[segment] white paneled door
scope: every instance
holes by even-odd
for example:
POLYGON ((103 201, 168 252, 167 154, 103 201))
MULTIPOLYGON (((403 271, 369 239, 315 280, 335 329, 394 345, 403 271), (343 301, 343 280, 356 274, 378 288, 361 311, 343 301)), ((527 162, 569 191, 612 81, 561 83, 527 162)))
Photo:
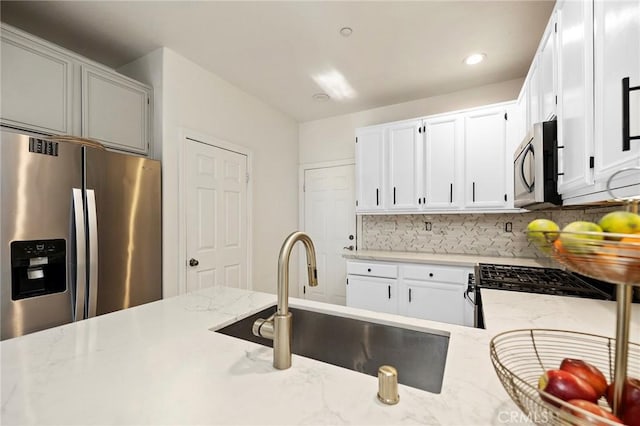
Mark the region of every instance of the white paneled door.
POLYGON ((313 240, 316 251, 318 274, 318 287, 308 287, 306 280, 306 267, 300 275, 303 284, 300 294, 308 299, 342 305, 346 305, 346 260, 341 256, 346 247, 355 247, 354 165, 330 167, 304 170, 304 228, 313 240))
POLYGON ((248 288, 247 281, 247 156, 186 138, 185 186, 186 190, 186 237, 187 271, 186 288, 187 292, 218 285, 240 288, 248 288))

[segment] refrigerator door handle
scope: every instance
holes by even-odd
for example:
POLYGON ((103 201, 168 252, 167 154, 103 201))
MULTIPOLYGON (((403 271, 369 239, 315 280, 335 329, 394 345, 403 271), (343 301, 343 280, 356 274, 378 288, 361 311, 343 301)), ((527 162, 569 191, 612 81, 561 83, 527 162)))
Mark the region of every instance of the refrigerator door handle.
POLYGON ((96 316, 97 306, 98 271, 98 245, 97 222, 97 217, 95 195, 94 190, 86 189, 88 237, 89 269, 89 279, 87 303, 87 317, 90 318, 96 316))
POLYGON ((87 270, 85 226, 85 222, 82 193, 81 189, 72 188, 72 206, 73 224, 71 240, 76 248, 71 252, 75 254, 75 288, 72 292, 72 311, 73 321, 79 321, 85 319, 85 305, 87 270))

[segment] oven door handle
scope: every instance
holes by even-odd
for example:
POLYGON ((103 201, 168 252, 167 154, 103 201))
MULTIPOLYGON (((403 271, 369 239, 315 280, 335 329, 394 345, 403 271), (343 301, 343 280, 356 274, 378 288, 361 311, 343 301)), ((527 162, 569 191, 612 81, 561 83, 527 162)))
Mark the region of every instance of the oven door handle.
POLYGON ((529 144, 522 155, 522 159, 520 165, 520 173, 523 183, 527 189, 529 193, 533 192, 534 187, 535 183, 535 176, 534 181, 530 185, 526 178, 524 169, 525 165, 527 156, 530 152, 532 156, 535 156, 533 145, 529 144))
POLYGON ((466 290, 463 294, 463 298, 469 301, 475 305, 475 298, 471 299, 470 294, 472 291, 475 295, 476 289, 476 287, 472 285, 468 285, 467 289, 466 290))

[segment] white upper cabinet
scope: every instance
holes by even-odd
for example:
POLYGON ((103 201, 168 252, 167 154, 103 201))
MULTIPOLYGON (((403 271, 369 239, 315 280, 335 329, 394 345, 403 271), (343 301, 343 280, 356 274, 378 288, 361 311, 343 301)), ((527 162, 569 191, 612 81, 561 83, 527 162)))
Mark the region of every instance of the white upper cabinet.
POLYGON ((539 64, 538 56, 536 56, 530 68, 527 80, 527 97, 528 101, 527 110, 527 116, 528 130, 533 129, 533 124, 536 123, 541 122, 540 101, 539 64))
POLYGON ((543 36, 539 58, 539 69, 538 73, 539 95, 540 121, 547 121, 556 116, 556 75, 557 63, 555 21, 555 15, 552 15, 551 19, 543 36))
POLYGON ((558 74, 558 146, 558 169, 560 174, 558 178, 558 192, 562 194, 585 187, 593 183, 589 159, 593 154, 593 104, 592 100, 593 86, 593 10, 589 2, 566 0, 558 3, 556 12, 557 26, 558 74))
POLYGON ((1 125, 36 133, 81 136, 97 140, 110 148, 142 154, 148 154, 150 142, 150 100, 152 88, 122 75, 110 69, 15 28, 2 23, 1 54, 1 86, 2 110, 0 118, 1 125))
POLYGON ((64 134, 70 133, 72 126, 72 106, 73 63, 71 58, 35 41, 27 36, 10 31, 3 27, 0 51, 1 76, 0 97, 2 101, 1 120, 3 125, 18 128, 31 129, 41 133, 64 134))
POLYGON ((382 202, 384 175, 385 171, 383 167, 384 149, 385 127, 381 126, 375 126, 356 130, 356 144, 355 148, 356 158, 356 211, 360 212, 375 211, 380 211, 384 207, 382 202))
POLYGON ((461 206, 461 167, 457 163, 463 159, 461 154, 464 120, 462 114, 454 114, 443 117, 425 120, 425 152, 423 186, 423 197, 420 201, 424 209, 454 209, 461 206))
POLYGON ((149 92, 147 87, 130 79, 115 75, 98 68, 87 65, 82 65, 82 136, 100 141, 106 145, 140 153, 147 153, 149 146, 149 111, 150 105, 149 92))
POLYGON ((464 140, 465 160, 464 166, 465 176, 465 192, 466 206, 474 208, 506 208, 508 200, 507 189, 507 162, 505 157, 507 136, 506 129, 507 111, 506 107, 500 107, 480 110, 465 115, 465 136, 464 140))
MULTIPOLYGON (((631 140, 628 146, 623 146, 623 133, 622 129, 623 115, 623 107, 622 80, 629 77, 630 86, 640 86, 640 1, 596 0, 594 6, 594 62, 595 84, 594 92, 595 118, 595 180, 604 185, 611 175, 622 168, 640 165, 640 140, 631 140)), ((634 91, 630 96, 629 123, 631 136, 640 136, 640 91, 634 91)))
POLYGON ((420 170, 422 166, 420 151, 422 150, 422 120, 412 120, 393 124, 387 127, 387 132, 389 164, 389 187, 385 194, 388 198, 386 205, 392 210, 398 210, 417 209, 418 205, 419 182, 420 170))
POLYGON ((512 185, 512 152, 506 152, 518 143, 507 144, 506 110, 515 110, 515 103, 505 103, 491 106, 362 128, 356 130, 356 213, 413 213, 433 211, 489 210, 513 208, 512 199, 508 194, 512 185))

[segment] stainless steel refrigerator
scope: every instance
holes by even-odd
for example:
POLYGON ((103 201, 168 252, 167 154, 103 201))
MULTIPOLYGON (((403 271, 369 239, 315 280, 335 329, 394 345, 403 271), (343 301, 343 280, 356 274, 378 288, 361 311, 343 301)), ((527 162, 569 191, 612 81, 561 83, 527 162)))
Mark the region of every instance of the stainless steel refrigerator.
POLYGON ((0 143, 0 220, 1 340, 161 299, 161 171, 159 162, 141 157, 111 152, 86 142, 49 139, 2 131, 0 143))

